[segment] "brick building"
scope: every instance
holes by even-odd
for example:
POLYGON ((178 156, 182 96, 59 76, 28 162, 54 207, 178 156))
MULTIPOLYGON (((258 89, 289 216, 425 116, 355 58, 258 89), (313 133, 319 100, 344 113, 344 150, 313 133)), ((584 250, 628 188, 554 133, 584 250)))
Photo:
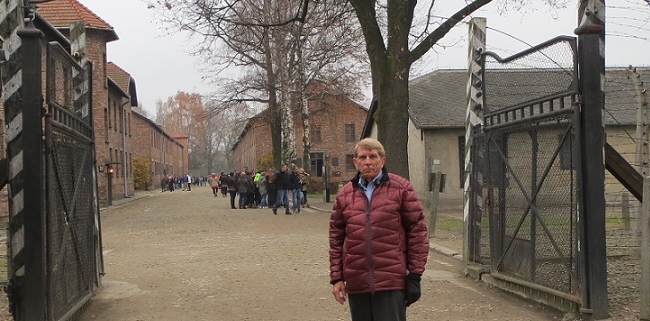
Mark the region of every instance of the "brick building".
POLYGON ((179 143, 179 144, 183 146, 183 153, 175 156, 178 158, 177 163, 181 165, 180 170, 180 174, 189 174, 189 135, 176 131, 168 131, 169 136, 179 143))
MULTIPOLYGON (((114 63, 110 62, 106 66, 108 90, 108 105, 103 109, 104 134, 100 134, 97 127, 95 128, 96 146, 102 145, 109 151, 103 158, 105 166, 111 166, 114 170, 112 174, 107 171, 100 173, 99 177, 111 175, 113 198, 126 197, 134 193, 134 181, 132 167, 132 139, 133 133, 131 127, 132 112, 131 107, 137 105, 137 96, 135 90, 135 81, 128 73, 114 63), (104 137, 104 142, 97 139, 98 133, 100 137, 104 137)), ((98 181, 100 198, 106 191, 102 188, 107 188, 108 180, 105 185, 98 181)), ((98 165, 103 164, 97 158, 98 165)))
MULTIPOLYGON (((132 111, 137 105, 137 98, 135 80, 124 70, 112 62, 107 62, 107 43, 119 39, 113 27, 76 0, 56 0, 38 4, 38 14, 46 20, 64 36, 70 38, 70 26, 77 21, 84 21, 86 32, 86 58, 93 62, 92 103, 97 165, 100 172, 98 176, 99 199, 106 200, 110 190, 113 199, 131 195, 134 191, 134 180, 132 166, 134 157, 143 157, 151 161, 152 177, 152 186, 159 186, 161 175, 180 175, 187 172, 187 148, 173 139, 158 126, 143 116, 132 111)), ((188 143, 187 137, 179 139, 188 143)))
MULTIPOLYGON (((310 95, 315 98, 308 101, 311 144, 310 153, 311 164, 303 166, 300 160, 295 161, 311 174, 313 186, 317 187, 322 181, 323 173, 323 166, 329 165, 331 182, 341 182, 349 180, 356 172, 353 162, 353 148, 360 138, 367 115, 367 109, 342 94, 326 90, 322 90, 318 94, 310 95)), ((249 119, 232 149, 234 157, 234 170, 251 169, 256 169, 257 159, 266 154, 272 154, 271 133, 268 122, 270 111, 267 109, 249 119)), ((302 157, 304 148, 302 144, 303 138, 302 122, 298 121, 301 113, 297 110, 294 114, 295 124, 295 135, 298 159, 302 157)))
MULTIPOLYGON (((111 178, 113 198, 118 198, 129 193, 128 181, 125 191, 124 176, 125 170, 124 157, 125 145, 130 145, 124 141, 129 139, 124 124, 124 118, 128 119, 131 112, 131 105, 128 93, 123 92, 117 84, 109 79, 107 71, 107 43, 118 40, 118 36, 112 26, 76 0, 55 0, 50 2, 38 3, 37 12, 69 39, 71 24, 77 21, 83 21, 86 29, 86 58, 93 62, 92 104, 93 112, 93 124, 95 132, 96 152, 96 163, 100 169, 107 169, 110 164, 114 170, 111 178)), ((98 174, 98 190, 100 199, 107 199, 109 174, 105 171, 98 174)), ((132 191, 132 178, 130 178, 131 184, 132 191)))
POLYGON ((150 161, 150 170, 151 174, 149 186, 155 188, 160 188, 161 178, 168 176, 172 176, 176 177, 182 175, 185 167, 184 160, 187 151, 185 147, 168 134, 151 120, 137 112, 133 111, 133 121, 131 124, 133 133, 132 142, 133 158, 142 158, 150 161))

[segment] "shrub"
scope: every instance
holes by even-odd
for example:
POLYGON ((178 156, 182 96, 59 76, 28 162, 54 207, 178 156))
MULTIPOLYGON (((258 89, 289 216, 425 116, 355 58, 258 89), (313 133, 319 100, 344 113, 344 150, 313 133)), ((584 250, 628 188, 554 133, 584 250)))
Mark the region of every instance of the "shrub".
POLYGON ((150 175, 151 171, 150 167, 150 163, 147 159, 141 158, 133 158, 133 170, 135 189, 142 189, 147 190, 150 182, 150 175))
POLYGON ((260 171, 264 171, 270 168, 273 168, 273 156, 270 154, 262 154, 257 160, 257 170, 260 171))

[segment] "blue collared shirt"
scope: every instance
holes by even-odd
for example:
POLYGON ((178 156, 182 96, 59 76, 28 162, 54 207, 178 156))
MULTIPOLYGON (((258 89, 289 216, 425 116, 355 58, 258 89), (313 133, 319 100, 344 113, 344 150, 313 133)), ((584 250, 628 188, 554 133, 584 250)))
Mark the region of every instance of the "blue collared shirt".
POLYGON ((370 204, 374 190, 379 183, 378 183, 382 177, 384 173, 380 171, 378 175, 372 180, 370 182, 366 182, 361 176, 359 179, 358 185, 362 188, 370 204))

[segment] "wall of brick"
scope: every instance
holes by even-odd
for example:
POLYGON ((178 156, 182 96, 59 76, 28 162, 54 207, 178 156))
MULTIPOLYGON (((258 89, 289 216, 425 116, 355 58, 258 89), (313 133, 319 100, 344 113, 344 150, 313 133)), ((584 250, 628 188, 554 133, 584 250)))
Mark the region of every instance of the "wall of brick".
POLYGON ((138 157, 146 159, 150 161, 151 176, 150 179, 150 186, 154 188, 160 188, 161 179, 165 176, 181 176, 182 164, 178 164, 184 153, 184 147, 178 142, 168 135, 158 126, 150 120, 143 116, 137 113, 133 113, 132 122, 132 128, 133 132, 132 143, 134 158, 138 157))
MULTIPOLYGON (((330 181, 336 183, 344 183, 356 174, 356 169, 346 165, 346 157, 353 154, 354 146, 359 139, 367 116, 367 109, 344 96, 325 93, 317 100, 309 101, 310 119, 310 127, 315 128, 320 128, 320 140, 311 133, 311 143, 310 154, 321 154, 323 159, 320 163, 312 158, 312 162, 315 166, 303 166, 306 170, 312 172, 312 184, 320 184, 323 178, 319 176, 320 168, 325 161, 325 155, 328 156, 331 174, 330 181), (350 133, 350 139, 346 140, 346 124, 355 129, 350 133)), ((246 167, 250 169, 255 168, 257 159, 264 154, 272 152, 270 128, 267 121, 268 117, 263 117, 264 111, 261 117, 251 118, 241 137, 239 142, 234 151, 234 158, 235 170, 240 170, 246 167)), ((302 123, 300 119, 300 115, 297 111, 294 115, 296 128, 295 133, 298 158, 302 158, 303 150, 303 138, 302 123)))

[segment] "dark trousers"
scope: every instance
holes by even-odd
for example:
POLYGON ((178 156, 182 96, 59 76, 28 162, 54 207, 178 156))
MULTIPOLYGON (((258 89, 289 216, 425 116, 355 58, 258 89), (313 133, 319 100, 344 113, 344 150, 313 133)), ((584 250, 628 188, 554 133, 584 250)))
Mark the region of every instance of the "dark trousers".
POLYGON ((358 294, 348 294, 348 298, 351 316, 352 321, 406 321, 406 313, 405 296, 403 291, 383 291, 372 294, 368 293, 358 294))
POLYGON ((231 209, 235 209, 235 200, 237 193, 236 191, 229 191, 230 197, 230 199, 231 209))
POLYGON ((248 193, 239 193, 239 208, 241 209, 246 208, 247 204, 247 201, 248 193))

